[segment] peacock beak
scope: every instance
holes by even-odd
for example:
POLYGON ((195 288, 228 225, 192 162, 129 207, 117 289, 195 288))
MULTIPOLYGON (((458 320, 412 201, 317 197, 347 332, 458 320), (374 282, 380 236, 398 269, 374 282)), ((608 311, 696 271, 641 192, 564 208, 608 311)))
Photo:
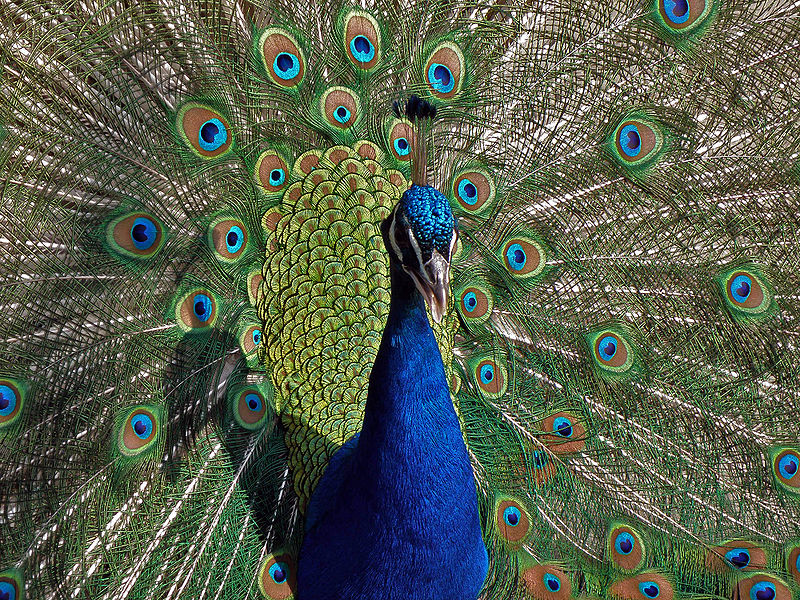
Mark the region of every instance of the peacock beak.
POLYGON ((430 308, 434 321, 440 323, 447 310, 449 291, 449 263, 438 250, 434 250, 430 259, 422 265, 419 270, 406 267, 406 271, 411 275, 417 288, 424 297, 430 308))

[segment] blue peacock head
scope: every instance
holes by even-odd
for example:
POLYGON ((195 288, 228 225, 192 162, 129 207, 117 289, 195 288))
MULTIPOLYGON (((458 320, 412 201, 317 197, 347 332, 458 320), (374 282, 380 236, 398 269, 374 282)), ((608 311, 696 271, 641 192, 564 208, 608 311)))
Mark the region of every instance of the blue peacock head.
POLYGON ((447 310, 449 291, 449 275, 450 263, 458 235, 456 222, 447 198, 433 187, 413 184, 403 195, 383 225, 384 240, 394 267, 398 267, 409 276, 430 307, 433 318, 438 324, 447 310))

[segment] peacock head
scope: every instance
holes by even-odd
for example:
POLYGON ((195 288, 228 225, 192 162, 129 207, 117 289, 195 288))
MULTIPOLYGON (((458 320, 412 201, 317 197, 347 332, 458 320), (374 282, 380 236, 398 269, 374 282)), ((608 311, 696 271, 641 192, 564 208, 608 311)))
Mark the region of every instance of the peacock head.
POLYGON ((383 224, 383 237, 393 267, 404 273, 411 279, 430 307, 432 316, 437 323, 441 321, 447 309, 449 290, 449 275, 450 263, 458 235, 456 221, 446 197, 431 186, 412 185, 403 195, 383 224))

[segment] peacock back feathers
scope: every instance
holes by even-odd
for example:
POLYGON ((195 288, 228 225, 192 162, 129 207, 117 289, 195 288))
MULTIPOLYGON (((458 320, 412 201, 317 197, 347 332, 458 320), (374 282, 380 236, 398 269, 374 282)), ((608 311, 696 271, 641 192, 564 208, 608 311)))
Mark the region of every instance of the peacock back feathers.
POLYGON ((491 567, 484 598, 735 598, 790 600, 800 595, 800 417, 797 338, 799 53, 800 13, 793 2, 682 0, 589 5, 563 0, 540 4, 444 2, 373 4, 204 1, 109 3, 10 0, 0 7, 0 167, 2 171, 0 325, 1 598, 291 598, 305 505, 333 453, 360 428, 368 378, 388 310, 388 264, 378 225, 408 186, 415 124, 392 113, 392 102, 414 93, 435 103, 438 113, 429 139, 430 177, 459 217, 460 239, 452 270, 452 308, 436 332, 474 469, 491 567))

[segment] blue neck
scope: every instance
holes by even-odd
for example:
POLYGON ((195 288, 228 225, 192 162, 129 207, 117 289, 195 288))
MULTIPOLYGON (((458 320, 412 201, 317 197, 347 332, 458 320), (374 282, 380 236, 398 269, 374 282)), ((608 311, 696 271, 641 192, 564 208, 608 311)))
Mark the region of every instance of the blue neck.
POLYGON ((473 472, 449 392, 440 352, 427 318, 424 301, 405 274, 392 271, 392 305, 370 379, 362 430, 334 455, 310 502, 306 517, 306 530, 298 566, 298 600, 337 600, 354 596, 362 600, 475 600, 486 575, 488 563, 481 532, 473 472))
MULTIPOLYGON (((355 460, 382 474, 396 478, 408 469, 424 469, 428 475, 439 477, 441 453, 467 456, 459 424, 451 399, 439 348, 428 321, 424 300, 408 277, 392 268, 392 294, 389 315, 379 350, 371 373, 364 420, 355 460), (431 447, 436 447, 436 455, 431 455, 431 447), (382 464, 384 459, 394 464, 382 464)), ((413 478, 421 477, 423 473, 414 472, 407 474, 413 478)))

